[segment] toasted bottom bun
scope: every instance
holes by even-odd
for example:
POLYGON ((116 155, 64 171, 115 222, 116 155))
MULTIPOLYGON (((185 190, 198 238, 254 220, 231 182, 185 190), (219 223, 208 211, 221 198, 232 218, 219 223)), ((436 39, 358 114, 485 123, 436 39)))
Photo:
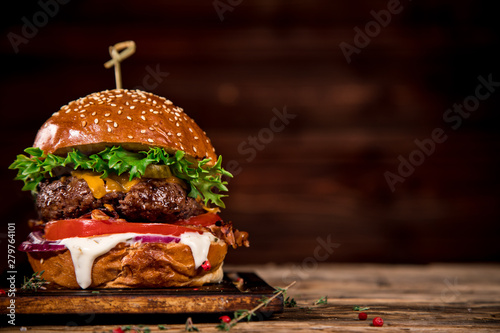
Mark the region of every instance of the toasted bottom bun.
MULTIPOLYGON (((222 265, 227 251, 227 245, 223 240, 211 243, 209 250, 208 257, 211 267, 207 272, 202 267, 196 268, 190 247, 180 243, 146 243, 130 245, 123 243, 119 244, 107 253, 98 257, 94 262, 92 270, 92 284, 87 288, 154 288, 192 286, 200 286, 204 284, 220 282, 223 277, 222 265)), ((60 288, 81 289, 77 282, 72 258, 69 250, 49 252, 29 252, 28 256, 30 264, 35 272, 45 271, 42 276, 46 281, 50 282, 49 287, 60 288)))

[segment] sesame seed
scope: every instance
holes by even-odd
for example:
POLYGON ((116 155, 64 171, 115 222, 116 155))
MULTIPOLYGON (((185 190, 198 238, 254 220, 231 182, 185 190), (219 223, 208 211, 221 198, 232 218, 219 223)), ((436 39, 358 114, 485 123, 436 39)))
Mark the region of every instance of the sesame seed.
POLYGON ((155 114, 156 114, 160 113, 157 111, 152 112, 155 114))
POLYGON ((154 131, 154 128, 153 127, 149 127, 150 132, 151 131, 154 131))
POLYGON ((188 128, 188 129, 192 134, 193 132, 192 128, 188 128))
POLYGON ((80 117, 84 118, 86 115, 84 114, 80 114, 80 117))
POLYGON ((122 114, 122 110, 118 110, 117 114, 118 112, 118 114, 122 114))
POLYGON ((145 114, 146 114, 146 111, 143 111, 140 113, 145 114))
POLYGON ((99 120, 97 117, 94 121, 95 125, 96 124, 100 121, 99 120))
POLYGON ((180 123, 178 122, 176 122, 176 126, 179 127, 180 127, 180 123))
POLYGON ((66 110, 65 112, 66 114, 72 111, 70 110, 66 110))
POLYGON ((194 139, 197 140, 198 140, 198 136, 194 136, 194 139))
POLYGON ((113 125, 116 129, 118 126, 118 125, 115 121, 113 125))
POLYGON ((136 102, 134 103, 138 102, 138 99, 134 99, 133 102, 136 102))
POLYGON ((177 134, 178 137, 182 136, 182 134, 183 133, 179 132, 177 134))
POLYGON ((197 150, 195 146, 192 147, 194 152, 197 152, 197 150))
POLYGON ((82 121, 81 125, 82 123, 82 127, 85 127, 87 123, 85 120, 83 121, 82 121))
POLYGON ((130 139, 133 139, 134 137, 130 135, 128 135, 129 140, 130 139))
POLYGON ((128 121, 129 120, 131 120, 133 119, 129 116, 127 116, 128 121))
POLYGON ((148 142, 153 143, 154 142, 153 139, 148 139, 148 142))
POLYGON ((93 111, 91 115, 94 116, 96 115, 96 111, 94 111, 94 113, 93 111))
POLYGON ((122 97, 123 95, 124 94, 120 94, 116 95, 116 97, 122 97))
POLYGON ((109 123, 114 122, 112 120, 108 119, 105 121, 109 123))
POLYGON ((142 129, 140 132, 143 134, 146 133, 146 130, 142 129))
POLYGON ((145 121, 147 119, 143 116, 141 116, 141 119, 145 121))
POLYGON ((107 128, 108 132, 111 132, 113 130, 111 129, 113 128, 109 127, 107 128))
POLYGON ((105 113, 105 117, 111 116, 110 115, 110 113, 105 113))

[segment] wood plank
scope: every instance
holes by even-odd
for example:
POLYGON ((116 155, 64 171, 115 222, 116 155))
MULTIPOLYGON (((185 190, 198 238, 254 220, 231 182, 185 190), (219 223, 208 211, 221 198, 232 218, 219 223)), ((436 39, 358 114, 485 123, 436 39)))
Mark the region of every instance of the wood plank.
MULTIPOLYGON (((417 332, 452 331, 457 332, 497 332, 500 328, 500 264, 443 264, 421 265, 386 265, 320 264, 314 268, 294 264, 289 265, 251 265, 227 267, 240 272, 255 272, 273 286, 284 287, 292 280, 298 281, 286 294, 296 300, 298 306, 284 309, 282 313, 269 316, 263 314, 251 322, 241 322, 233 330, 240 332, 260 332, 264 331, 289 332, 331 331, 336 332, 367 332, 375 329, 371 324, 372 317, 379 316, 384 319, 383 331, 396 332, 408 331, 417 332), (367 307, 368 320, 361 322, 358 318, 358 311, 353 310, 354 305, 367 307), (313 306, 314 302, 327 295, 327 304, 313 306)), ((28 330, 39 332, 59 332, 63 331, 96 332, 108 331, 122 325, 146 324, 152 332, 162 332, 156 324, 165 324, 170 332, 181 332, 185 330, 184 322, 169 322, 170 318, 114 318, 112 323, 107 325, 96 324, 95 318, 84 326, 75 327, 51 325, 37 326, 27 326, 28 330)), ((216 326, 218 322, 218 317, 193 317, 195 326, 203 332, 217 332, 216 326)), ((19 327, 7 327, 0 330, 4 332, 19 332, 19 327)), ((184 316, 178 320, 185 320, 184 316)))

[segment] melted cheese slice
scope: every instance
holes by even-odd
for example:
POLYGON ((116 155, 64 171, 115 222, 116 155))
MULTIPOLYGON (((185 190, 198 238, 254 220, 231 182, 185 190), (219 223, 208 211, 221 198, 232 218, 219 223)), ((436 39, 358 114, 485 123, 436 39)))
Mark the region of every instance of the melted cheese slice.
MULTIPOLYGON (((128 175, 129 174, 115 175, 105 178, 101 178, 101 174, 89 171, 82 171, 78 170, 76 171, 72 171, 72 176, 85 180, 96 199, 100 199, 105 195, 112 192, 122 192, 126 193, 135 185, 140 181, 140 178, 135 178, 130 181, 128 175)), ((171 183, 176 183, 186 188, 185 182, 178 178, 171 175, 163 179, 171 183)), ((157 178, 155 177, 145 177, 148 178, 157 178)))
MULTIPOLYGON (((59 243, 66 246, 70 252, 75 270, 76 280, 82 289, 88 288, 92 282, 92 270, 93 264, 96 258, 108 252, 118 244, 124 242, 130 245, 134 243, 133 239, 142 234, 132 233, 122 233, 104 236, 88 237, 75 237, 63 239, 59 243)), ((209 233, 187 232, 180 235, 180 243, 184 244, 190 247, 193 257, 196 269, 207 260, 209 249, 211 242, 215 241, 215 237, 209 233)))
POLYGON ((85 180, 92 192, 95 198, 98 199, 102 198, 105 195, 112 192, 127 192, 136 184, 141 180, 137 177, 130 181, 126 175, 114 176, 105 178, 101 178, 100 174, 92 172, 86 171, 73 171, 72 176, 85 180))

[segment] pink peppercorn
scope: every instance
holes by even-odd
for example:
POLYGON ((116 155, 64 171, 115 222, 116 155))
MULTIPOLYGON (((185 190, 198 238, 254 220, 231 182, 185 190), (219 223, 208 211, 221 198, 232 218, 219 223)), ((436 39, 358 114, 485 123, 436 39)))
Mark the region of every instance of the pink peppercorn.
POLYGON ((226 323, 227 323, 231 322, 231 318, 229 316, 225 315, 218 318, 220 319, 220 320, 226 323))
POLYGON ((383 326, 384 322, 382 318, 380 317, 376 317, 374 318, 373 319, 373 326, 375 326, 379 327, 383 326))

